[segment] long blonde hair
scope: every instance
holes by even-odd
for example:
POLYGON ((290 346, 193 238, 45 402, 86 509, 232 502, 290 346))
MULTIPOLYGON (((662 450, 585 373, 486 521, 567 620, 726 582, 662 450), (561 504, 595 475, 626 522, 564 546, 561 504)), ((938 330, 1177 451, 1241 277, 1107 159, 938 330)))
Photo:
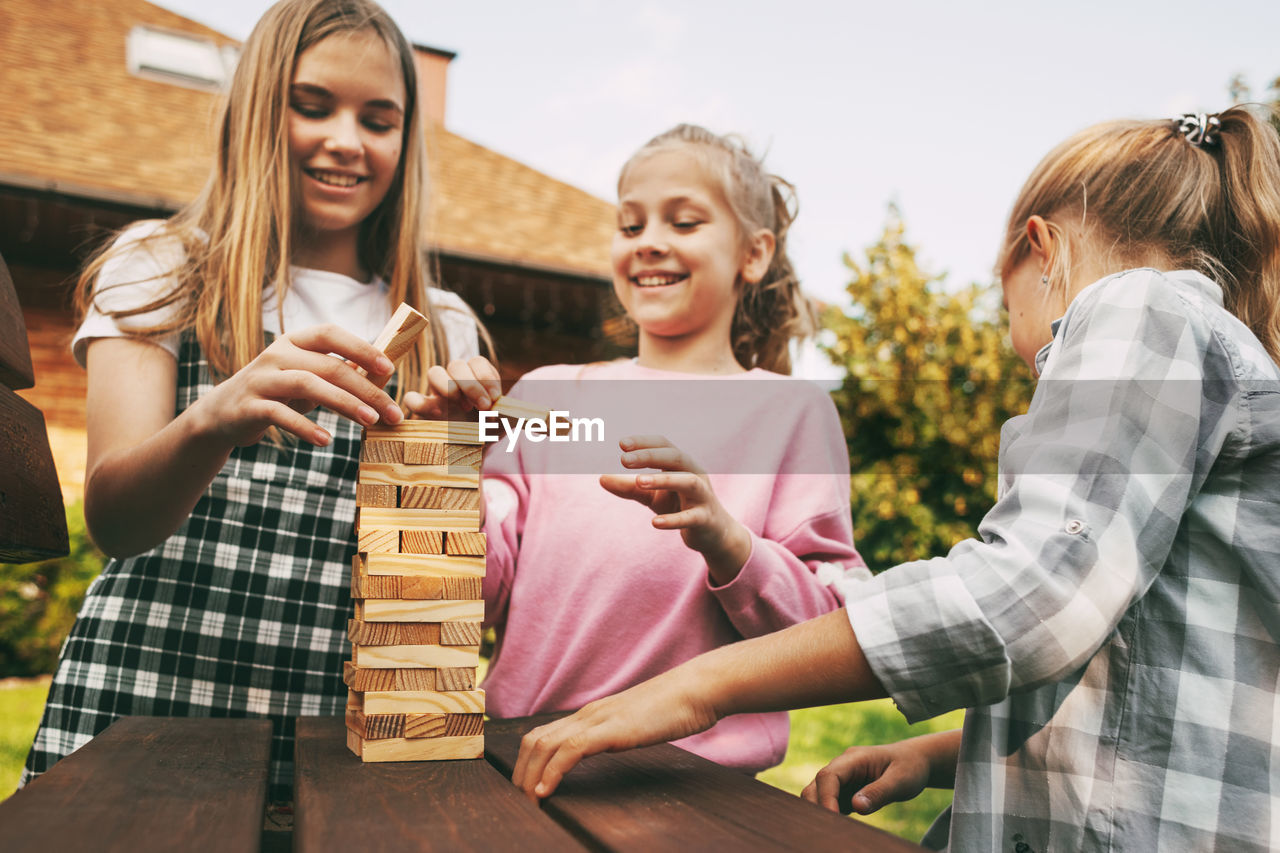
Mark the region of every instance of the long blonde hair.
MULTIPOLYGON (((447 340, 438 317, 427 303, 428 270, 421 242, 425 224, 427 167, 413 50, 389 15, 372 0, 280 0, 263 15, 246 42, 230 86, 218 126, 216 164, 200 196, 145 240, 179 240, 185 252, 185 263, 173 272, 176 287, 145 306, 106 314, 125 318, 165 307, 173 312, 170 320, 138 331, 151 337, 193 329, 215 378, 225 378, 248 364, 266 347, 262 320, 264 291, 273 289, 280 309, 290 286, 289 270, 296 204, 288 150, 288 100, 293 71, 301 53, 333 34, 370 30, 382 39, 398 60, 406 92, 401 163, 384 199, 362 225, 358 249, 362 265, 388 282, 390 306, 405 302, 429 316, 430 328, 400 364, 400 392, 424 388, 427 367, 448 361, 447 340)), ((133 251, 137 246, 117 246, 98 255, 81 276, 77 305, 82 317, 94 300, 94 285, 101 268, 118 251, 133 251)))
POLYGON ((796 214, 795 188, 781 177, 767 173, 762 163, 737 136, 715 134, 697 125, 681 124, 649 140, 625 163, 618 181, 619 192, 631 167, 651 154, 679 148, 691 151, 705 170, 707 177, 716 181, 736 221, 745 244, 747 236, 763 228, 774 234, 775 248, 769 268, 759 282, 738 281, 736 305, 730 333, 733 354, 740 365, 747 369, 758 367, 788 375, 791 371, 789 341, 812 333, 816 325, 815 311, 802 291, 787 252, 786 236, 796 214))
POLYGON ((1201 145, 1187 140, 1178 120, 1114 121, 1090 127, 1057 146, 1035 168, 1012 207, 997 268, 1009 270, 1026 258, 1030 248, 1025 226, 1032 214, 1044 217, 1062 247, 1045 273, 1054 288, 1063 289, 1071 276, 1070 233, 1086 234, 1091 246, 1107 248, 1107 262, 1118 269, 1142 265, 1155 256, 1177 268, 1198 270, 1223 286, 1225 306, 1249 327, 1275 361, 1280 364, 1280 139, 1275 130, 1244 107, 1234 107, 1217 115, 1218 127, 1201 145))

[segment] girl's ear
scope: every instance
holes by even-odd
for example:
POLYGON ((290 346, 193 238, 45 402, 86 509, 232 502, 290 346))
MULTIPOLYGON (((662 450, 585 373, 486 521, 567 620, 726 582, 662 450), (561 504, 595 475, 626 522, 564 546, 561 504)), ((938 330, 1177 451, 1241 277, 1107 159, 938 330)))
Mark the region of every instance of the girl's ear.
POLYGON ((759 229, 750 238, 740 272, 742 279, 749 283, 755 284, 762 280, 768 270, 773 258, 776 245, 775 235, 767 229, 759 229))
POLYGON ((1032 215, 1027 221, 1025 228, 1032 255, 1042 272, 1046 272, 1051 268, 1052 262, 1058 249, 1055 236, 1044 218, 1039 215, 1032 215))

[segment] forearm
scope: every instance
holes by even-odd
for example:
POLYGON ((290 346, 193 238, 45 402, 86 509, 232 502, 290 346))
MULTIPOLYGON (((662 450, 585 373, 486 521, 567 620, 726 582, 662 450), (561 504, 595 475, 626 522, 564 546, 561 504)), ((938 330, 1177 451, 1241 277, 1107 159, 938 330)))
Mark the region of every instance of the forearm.
POLYGON ((95 462, 85 480, 85 521, 95 542, 104 552, 116 558, 134 555, 157 545, 173 533, 186 520, 200 497, 229 457, 232 448, 224 441, 219 441, 200 428, 198 412, 189 409, 137 445, 108 452, 95 462))
POLYGON ((718 718, 737 713, 785 710, 885 697, 886 693, 862 652, 844 609, 839 609, 780 631, 713 650, 683 665, 684 677, 709 700, 718 718))

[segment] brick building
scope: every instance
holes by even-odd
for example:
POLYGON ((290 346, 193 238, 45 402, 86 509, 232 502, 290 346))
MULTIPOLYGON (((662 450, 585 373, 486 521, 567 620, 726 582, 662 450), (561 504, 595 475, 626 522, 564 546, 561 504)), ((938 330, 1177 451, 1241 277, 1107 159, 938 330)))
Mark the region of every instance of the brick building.
MULTIPOLYGON (((67 345, 74 331, 70 290, 85 256, 115 230, 136 219, 166 217, 197 195, 210 169, 218 87, 236 58, 235 40, 143 0, 5 0, 0 6, 0 76, 5 94, 0 100, 0 253, 12 272, 28 331, 37 383, 22 395, 44 412, 65 496, 74 497, 83 489, 85 373, 73 362, 67 345)), ((610 357, 630 346, 610 286, 608 252, 614 225, 613 205, 449 132, 443 123, 449 52, 420 47, 418 53, 431 166, 432 222, 425 240, 435 251, 441 281, 469 301, 493 333, 506 376, 513 377, 539 364, 610 357)))

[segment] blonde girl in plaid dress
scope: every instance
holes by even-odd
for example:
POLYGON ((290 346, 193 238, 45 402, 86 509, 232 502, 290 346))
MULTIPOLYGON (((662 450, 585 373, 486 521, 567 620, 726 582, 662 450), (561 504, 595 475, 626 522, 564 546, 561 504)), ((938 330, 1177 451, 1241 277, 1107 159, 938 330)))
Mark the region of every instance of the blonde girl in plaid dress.
POLYGON ((1001 496, 972 539, 942 557, 897 566, 849 591, 845 610, 712 652, 526 736, 512 779, 532 796, 547 796, 582 756, 686 736, 728 714, 891 696, 910 721, 968 707, 964 729, 887 746, 851 749, 819 774, 804 796, 829 808, 867 812, 931 786, 956 786, 950 819, 936 824, 926 843, 968 852, 1280 850, 1280 408, 1280 138, 1267 123, 1240 106, 1219 114, 1101 124, 1068 139, 1041 161, 1012 208, 999 265, 1014 346, 1040 378, 1028 413, 1005 424, 1001 438, 1001 496))
POLYGON ((449 359, 478 357, 479 326, 460 298, 428 286, 422 253, 426 166, 412 49, 388 15, 369 0, 284 0, 267 11, 244 46, 218 127, 215 167, 200 198, 170 220, 134 225, 89 266, 81 281, 82 324, 73 347, 88 371, 88 461, 84 513, 93 539, 113 558, 92 587, 62 652, 44 716, 25 768, 24 783, 85 743, 120 715, 263 716, 274 721, 272 796, 286 799, 291 776, 292 720, 299 715, 340 714, 344 696, 341 676, 351 604, 345 578, 353 541, 354 487, 361 425, 402 420, 394 382, 385 392, 355 370, 385 381, 393 366, 368 342, 403 301, 431 317, 430 330, 401 364, 398 389, 431 392, 430 374, 449 359))

